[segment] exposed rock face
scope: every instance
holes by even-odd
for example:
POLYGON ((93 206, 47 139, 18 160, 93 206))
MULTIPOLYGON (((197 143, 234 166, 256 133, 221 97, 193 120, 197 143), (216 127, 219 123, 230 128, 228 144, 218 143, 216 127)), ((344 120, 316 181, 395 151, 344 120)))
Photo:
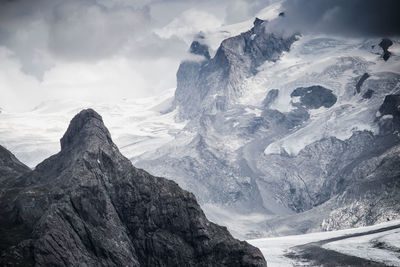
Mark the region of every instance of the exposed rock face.
POLYGON ((379 110, 379 120, 381 133, 390 133, 394 131, 400 131, 400 95, 387 95, 384 100, 384 101, 379 110))
POLYGON ((298 104, 295 101, 294 105, 302 106, 306 108, 313 109, 317 109, 323 106, 327 108, 331 107, 335 104, 337 100, 336 96, 331 92, 333 91, 318 85, 307 87, 301 87, 297 88, 291 93, 291 97, 300 97, 298 104))
POLYGON ((287 235, 325 230, 335 230, 353 227, 365 226, 400 218, 399 194, 400 184, 399 168, 400 154, 400 137, 395 134, 376 136, 364 131, 356 133, 348 140, 342 141, 332 137, 318 141, 308 146, 295 157, 288 157, 284 158, 277 155, 268 155, 263 161, 266 172, 281 174, 281 180, 273 179, 264 181, 275 194, 280 196, 282 202, 288 203, 290 207, 302 212, 294 215, 279 217, 268 220, 268 224, 273 226, 268 230, 270 235, 287 235))
POLYGON ((365 80, 369 78, 371 76, 367 73, 364 73, 361 77, 359 81, 357 82, 356 87, 356 92, 359 93, 360 93, 361 89, 361 87, 365 81, 365 80))
POLYGON ((4 148, 5 147, 0 146, 0 184, 5 180, 9 178, 15 178, 29 171, 31 170, 25 165, 18 160, 11 152, 4 148))
POLYGON ((399 218, 400 210, 400 194, 398 193, 400 189, 400 169, 395 167, 400 165, 400 145, 384 152, 385 153, 367 160, 364 165, 373 167, 368 169, 370 172, 350 186, 340 195, 332 200, 336 207, 323 222, 322 226, 324 230, 333 230, 371 225, 399 218))
POLYGON ((234 239, 226 229, 208 221, 192 194, 179 188, 176 183, 166 179, 152 176, 146 172, 133 167, 130 161, 120 154, 102 120, 97 113, 90 109, 84 110, 74 117, 67 131, 61 140, 61 151, 38 165, 36 169, 17 178, 9 178, 0 192, 0 265, 5 266, 267 266, 260 251, 246 243, 234 239))
POLYGON ((275 101, 279 94, 279 90, 277 89, 273 89, 271 90, 270 90, 263 101, 263 104, 264 108, 269 108, 274 101, 275 101))
POLYGON ((379 45, 383 50, 382 58, 386 61, 390 58, 391 54, 390 50, 389 52, 388 49, 389 47, 393 45, 393 41, 389 40, 391 39, 384 38, 379 44, 379 45))
POLYGON ((208 46, 204 44, 202 44, 197 41, 193 41, 190 47, 190 52, 193 54, 197 55, 201 55, 205 57, 205 58, 209 60, 211 58, 208 50, 208 46))
POLYGON ((372 156, 374 152, 386 150, 393 140, 386 145, 381 142, 375 142, 374 137, 370 132, 357 132, 350 139, 343 141, 333 137, 323 139, 307 146, 295 157, 283 157, 279 155, 266 155, 260 159, 260 167, 266 175, 264 182, 268 184, 281 199, 281 203, 285 203, 291 208, 299 212, 307 210, 324 202, 333 196, 344 191, 347 186, 356 179, 353 175, 349 175, 349 172, 367 158, 372 156), (280 173, 281 179, 274 178, 275 173, 280 173), (267 179, 271 176, 271 180, 267 179))
POLYGON ((297 38, 293 35, 288 38, 265 32, 265 27, 266 21, 257 18, 254 22, 254 27, 250 30, 237 36, 226 39, 221 44, 213 58, 209 59, 208 49, 197 42, 193 42, 190 50, 195 54, 200 54, 205 56, 206 60, 202 62, 191 62, 185 61, 180 66, 177 75, 177 89, 175 95, 175 105, 180 107, 180 117, 184 119, 193 118, 204 112, 209 113, 213 113, 219 110, 225 110, 237 97, 241 95, 240 86, 244 79, 257 73, 257 68, 266 61, 276 61, 283 51, 288 51, 291 45, 297 38))
POLYGON ((301 124, 309 119, 309 114, 306 109, 302 107, 299 107, 285 114, 273 109, 267 109, 263 110, 262 115, 261 113, 263 119, 266 123, 266 128, 270 128, 279 127, 282 132, 292 129, 292 128, 301 124))
POLYGON ((373 95, 375 91, 371 89, 369 89, 361 96, 365 99, 370 99, 373 95))

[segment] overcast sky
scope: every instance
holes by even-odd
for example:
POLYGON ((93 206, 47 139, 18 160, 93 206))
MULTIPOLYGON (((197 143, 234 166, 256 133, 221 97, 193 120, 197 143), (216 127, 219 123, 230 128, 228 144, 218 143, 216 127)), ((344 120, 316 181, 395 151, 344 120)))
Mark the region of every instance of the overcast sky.
MULTIPOLYGON (((102 0, 0 0, 0 107, 9 110, 25 110, 33 107, 43 101, 60 98, 76 99, 96 101, 112 101, 124 98, 151 96, 176 85, 175 76, 180 61, 187 56, 186 52, 193 36, 199 32, 213 31, 225 25, 252 19, 259 10, 278 0, 102 0)), ((341 34, 368 36, 397 34, 399 30, 398 14, 399 0, 379 0, 291 0, 283 3, 282 8, 286 13, 285 22, 274 26, 302 32, 310 31, 341 34)))
POLYGON ((225 24, 230 24, 251 18, 259 10, 268 4, 268 1, 234 0, 221 0, 217 1, 205 0, 73 0, 66 1, 57 0, 0 0, 0 107, 9 110, 21 110, 33 107, 43 101, 60 98, 71 98, 96 101, 110 101, 126 98, 150 96, 168 88, 175 87, 175 75, 180 62, 186 55, 191 37, 199 32, 215 29, 225 24))

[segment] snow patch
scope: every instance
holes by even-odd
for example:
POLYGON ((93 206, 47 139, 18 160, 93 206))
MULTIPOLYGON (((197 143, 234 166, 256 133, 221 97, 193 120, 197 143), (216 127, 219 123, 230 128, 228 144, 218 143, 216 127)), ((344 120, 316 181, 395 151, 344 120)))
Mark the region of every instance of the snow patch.
POLYGON ((393 115, 387 114, 389 115, 386 115, 382 116, 381 120, 384 120, 393 119, 393 115))

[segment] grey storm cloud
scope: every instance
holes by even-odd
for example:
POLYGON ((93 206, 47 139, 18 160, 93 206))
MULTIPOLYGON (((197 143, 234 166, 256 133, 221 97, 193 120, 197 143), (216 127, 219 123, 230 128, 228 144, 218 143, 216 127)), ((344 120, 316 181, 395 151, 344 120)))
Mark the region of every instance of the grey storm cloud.
POLYGON ((268 0, 225 0, 221 1, 205 0, 201 1, 187 0, 71 0, 67 1, 57 0, 0 0, 0 46, 4 46, 11 51, 21 64, 21 69, 24 73, 33 75, 41 79, 46 71, 54 67, 55 61, 94 62, 117 55, 141 59, 152 59, 163 56, 180 58, 186 49, 187 44, 177 38, 161 39, 152 32, 156 27, 163 27, 185 10, 190 8, 213 12, 220 14, 225 13, 226 20, 230 23, 245 19, 267 4, 268 0))
POLYGON ((282 9, 285 13, 284 17, 272 23, 271 28, 281 28, 302 33, 318 33, 335 34, 348 36, 367 37, 397 36, 400 35, 400 18, 399 14, 400 6, 400 1, 396 0, 287 0, 282 4, 282 9))
POLYGON ((130 40, 145 32, 151 21, 148 8, 144 7, 139 9, 125 6, 120 8, 116 7, 108 7, 95 3, 81 1, 75 2, 65 1, 53 9, 49 18, 49 34, 48 45, 51 52, 66 59, 73 59, 94 60, 112 55, 120 50, 130 40))
POLYGON ((17 55, 25 67, 31 65, 32 69, 46 67, 46 53, 58 57, 69 60, 94 60, 112 55, 119 52, 128 41, 145 32, 151 23, 148 6, 137 7, 119 2, 83 0, 79 1, 41 0, 32 1, 16 0, 14 1, 0 1, 0 44, 7 47, 17 55))

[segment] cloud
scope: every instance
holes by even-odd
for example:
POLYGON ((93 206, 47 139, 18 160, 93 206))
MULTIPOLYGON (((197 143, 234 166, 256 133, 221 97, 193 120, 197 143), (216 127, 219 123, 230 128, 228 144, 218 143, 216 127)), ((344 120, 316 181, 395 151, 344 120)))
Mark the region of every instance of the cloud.
POLYGON ((68 1, 57 6, 52 10, 49 22, 49 40, 48 45, 51 52, 55 55, 68 60, 97 60, 117 54, 127 44, 129 40, 133 40, 142 34, 149 30, 149 25, 151 21, 148 8, 135 9, 130 7, 113 7, 109 8, 96 4, 84 2, 68 1))
POLYGON ((155 30, 155 33, 159 36, 164 39, 168 39, 172 37, 177 37, 184 40, 190 44, 194 36, 200 32, 214 31, 219 28, 223 25, 223 19, 219 18, 212 14, 204 11, 200 11, 195 9, 190 9, 183 12, 180 16, 175 18, 168 24, 160 29, 155 30))
POLYGON ((0 1, 0 44, 12 50, 21 62, 23 71, 41 78, 45 71, 51 68, 57 59, 72 61, 95 61, 118 54, 128 42, 148 30, 151 20, 148 6, 135 8, 131 6, 126 6, 121 3, 107 6, 99 2, 87 0, 79 1, 42 0, 32 1, 16 0, 18 1, 0 1))
POLYGON ((97 101, 106 101, 131 97, 150 96, 159 92, 176 86, 176 74, 180 61, 187 57, 187 51, 194 35, 201 31, 217 31, 222 25, 246 19, 250 19, 264 0, 223 0, 219 1, 207 0, 71 0, 0 0, 0 106, 10 110, 31 108, 43 101, 64 98, 97 101))
POLYGON ((365 37, 400 36, 400 16, 397 14, 400 9, 400 1, 396 0, 294 0, 286 0, 282 5, 282 9, 285 13, 285 17, 277 19, 270 24, 269 28, 272 30, 283 30, 304 33, 316 33, 333 34, 346 36, 365 37))
POLYGON ((85 101, 93 103, 115 103, 125 98, 138 98, 150 96, 156 94, 160 88, 169 89, 175 82, 175 69, 171 69, 171 65, 179 63, 173 62, 168 58, 161 58, 151 61, 132 61, 122 56, 116 56, 95 62, 65 62, 61 64, 57 64, 45 73, 41 82, 33 76, 27 75, 21 71, 21 65, 12 52, 4 48, 0 48, 0 108, 10 111, 22 111, 31 109, 43 102, 59 99, 85 101))
POLYGON ((229 24, 231 23, 235 23, 243 21, 255 16, 256 13, 266 6, 270 4, 273 1, 261 0, 237 0, 235 1, 231 1, 227 7, 226 13, 225 22, 229 24))

